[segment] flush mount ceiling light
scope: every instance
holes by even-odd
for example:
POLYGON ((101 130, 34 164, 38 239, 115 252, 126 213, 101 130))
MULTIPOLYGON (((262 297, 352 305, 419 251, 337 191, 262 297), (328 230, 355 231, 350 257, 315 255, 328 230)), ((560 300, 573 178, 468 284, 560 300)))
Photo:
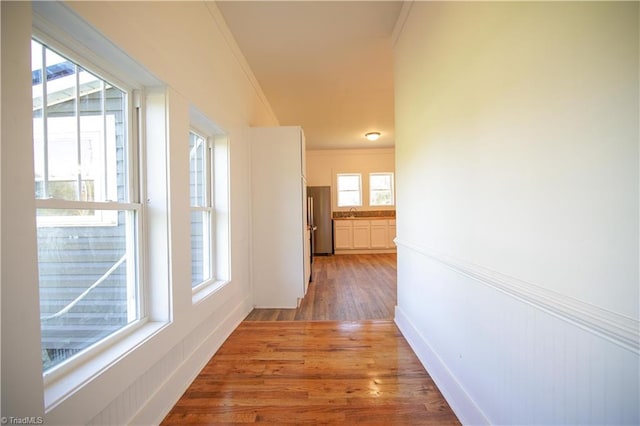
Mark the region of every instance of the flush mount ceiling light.
POLYGON ((371 141, 375 141, 380 138, 381 133, 379 132, 369 132, 365 134, 365 136, 366 138, 371 141))

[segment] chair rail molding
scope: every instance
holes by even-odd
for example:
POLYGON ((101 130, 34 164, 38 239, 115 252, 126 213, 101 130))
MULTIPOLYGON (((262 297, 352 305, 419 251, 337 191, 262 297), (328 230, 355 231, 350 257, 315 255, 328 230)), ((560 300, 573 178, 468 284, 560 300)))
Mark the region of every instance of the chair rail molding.
POLYGON ((413 251, 430 258, 458 273, 466 276, 541 310, 599 336, 619 346, 636 354, 640 354, 640 321, 616 313, 562 294, 550 290, 538 285, 474 264, 440 253, 426 246, 414 243, 397 237, 394 241, 397 245, 413 251))

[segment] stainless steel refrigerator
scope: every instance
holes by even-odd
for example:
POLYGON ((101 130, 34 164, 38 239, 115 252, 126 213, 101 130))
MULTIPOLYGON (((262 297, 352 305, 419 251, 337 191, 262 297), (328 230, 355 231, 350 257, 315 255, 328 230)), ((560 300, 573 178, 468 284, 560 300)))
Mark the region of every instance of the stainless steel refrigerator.
POLYGON ((309 199, 309 221, 312 231, 312 251, 313 255, 333 255, 333 233, 331 205, 331 186, 313 186, 307 188, 307 195, 309 199))

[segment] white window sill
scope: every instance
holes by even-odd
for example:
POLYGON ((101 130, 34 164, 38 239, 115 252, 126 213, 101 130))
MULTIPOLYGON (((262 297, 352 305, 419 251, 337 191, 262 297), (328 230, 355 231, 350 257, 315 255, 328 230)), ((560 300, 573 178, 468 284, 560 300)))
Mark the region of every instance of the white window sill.
POLYGON ((220 280, 216 281, 202 284, 193 289, 192 304, 195 305, 201 302, 217 292, 230 282, 229 280, 220 280))
POLYGON ((170 323, 166 322, 148 322, 137 329, 79 365, 75 366, 67 372, 59 375, 53 373, 51 378, 45 376, 45 388, 44 393, 45 411, 48 412, 62 403, 69 397, 82 389, 85 385, 105 371, 114 366, 117 362, 158 333, 170 323))

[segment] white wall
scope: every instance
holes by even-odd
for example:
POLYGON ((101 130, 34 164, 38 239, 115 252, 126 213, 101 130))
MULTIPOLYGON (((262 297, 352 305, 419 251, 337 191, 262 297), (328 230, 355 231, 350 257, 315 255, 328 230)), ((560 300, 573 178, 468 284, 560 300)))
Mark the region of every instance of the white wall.
POLYGON ((2 363, 1 367, 2 407, 2 416, 43 416, 40 336, 38 278, 35 266, 36 245, 35 210, 32 145, 31 141, 32 111, 30 68, 31 7, 28 3, 2 2, 2 48, 2 113, 2 223, 1 228, 2 258, 2 363))
MULTIPOLYGON (((250 160, 248 140, 248 125, 278 125, 277 121, 231 37, 214 3, 194 2, 70 2, 67 6, 166 85, 168 160, 167 179, 169 190, 165 212, 167 219, 171 258, 167 270, 172 298, 172 323, 134 350, 46 410, 46 424, 150 424, 159 422, 208 359, 251 308, 251 287, 249 269, 250 211, 250 160), (192 304, 190 277, 188 200, 184 188, 188 188, 187 137, 190 105, 195 107, 229 134, 231 202, 231 282, 221 290, 196 304, 192 304)), ((45 389, 41 374, 40 341, 31 130, 30 42, 32 21, 30 3, 2 2, 2 62, 13 64, 2 71, 2 121, 13 123, 2 128, 2 304, 2 416, 40 416, 45 412, 45 389)))
POLYGON ((397 209, 398 241, 398 296, 397 321, 461 418, 468 423, 519 424, 639 423, 638 354, 639 281, 638 270, 639 56, 639 3, 471 3, 414 2, 395 45, 397 209))
POLYGON ((348 210, 348 208, 337 208, 336 190, 336 173, 361 173, 363 188, 363 206, 357 209, 361 211, 370 210, 393 210, 396 206, 386 207, 377 206, 371 207, 367 205, 369 185, 368 178, 369 173, 380 172, 395 172, 395 157, 393 149, 352 149, 348 150, 306 150, 307 166, 307 186, 332 186, 332 204, 333 210, 348 210))

